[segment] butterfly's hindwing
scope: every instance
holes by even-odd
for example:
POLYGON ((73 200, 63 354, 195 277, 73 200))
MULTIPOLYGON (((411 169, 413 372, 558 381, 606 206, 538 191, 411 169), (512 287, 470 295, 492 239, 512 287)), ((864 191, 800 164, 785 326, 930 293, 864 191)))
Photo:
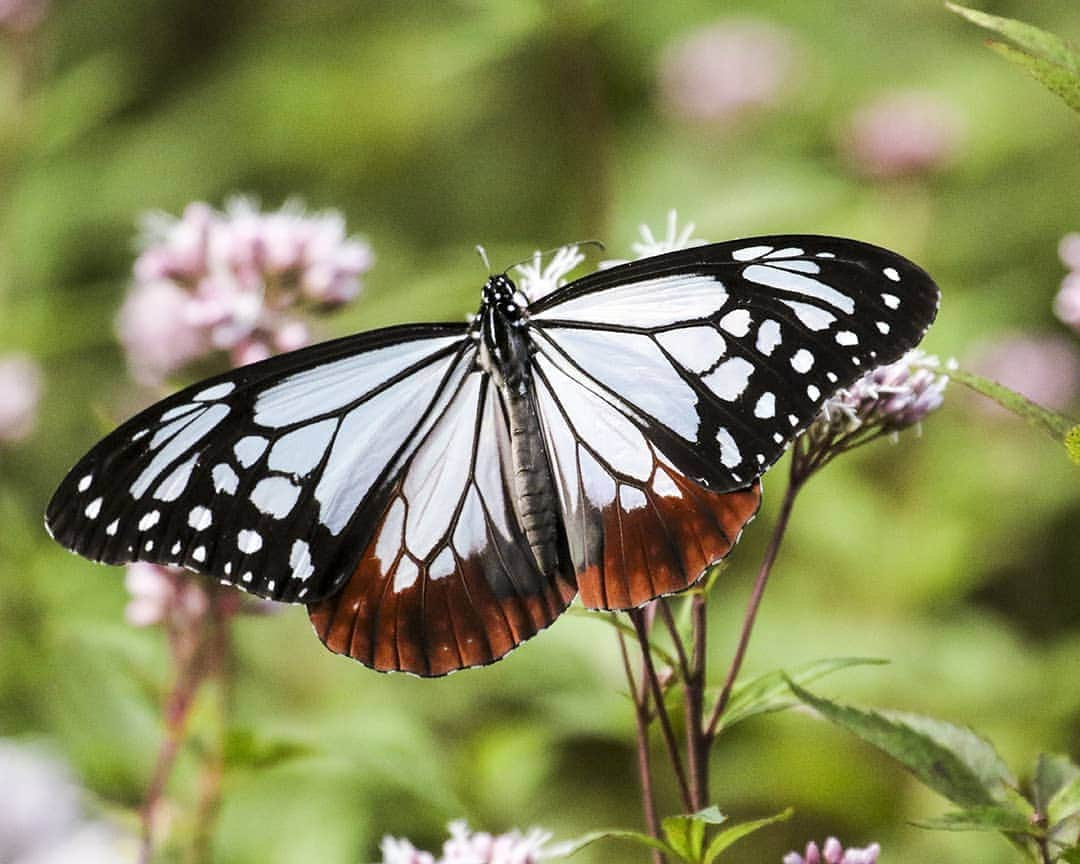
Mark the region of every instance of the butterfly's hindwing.
POLYGON ((817 414, 826 399, 874 367, 896 360, 918 342, 936 314, 939 291, 925 271, 895 253, 861 242, 828 237, 788 236, 756 238, 683 250, 589 274, 530 306, 530 323, 538 353, 576 369, 574 374, 623 409, 682 473, 716 491, 742 488, 768 468, 817 414))
POLYGON ((308 608, 318 635, 329 648, 383 671, 405 671, 424 676, 445 674, 456 669, 490 663, 554 621, 576 593, 571 581, 554 574, 540 574, 514 511, 510 478, 510 441, 506 418, 498 395, 487 373, 473 371, 429 430, 398 477, 374 533, 350 579, 338 593, 308 608))
POLYGON ((242 368, 187 389, 144 411, 109 435, 76 466, 55 495, 47 513, 47 524, 58 541, 87 557, 115 564, 138 560, 184 566, 266 597, 293 602, 315 600, 336 590, 353 569, 385 496, 395 467, 412 451, 414 435, 441 396, 463 378, 475 351, 462 326, 430 325, 377 331, 324 344, 242 368))

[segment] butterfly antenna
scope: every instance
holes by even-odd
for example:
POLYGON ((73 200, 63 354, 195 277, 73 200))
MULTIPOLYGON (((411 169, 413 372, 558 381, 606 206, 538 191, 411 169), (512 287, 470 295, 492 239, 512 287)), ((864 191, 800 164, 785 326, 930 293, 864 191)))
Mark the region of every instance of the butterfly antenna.
POLYGON ((492 272, 486 250, 483 245, 477 244, 474 249, 480 257, 490 276, 492 272))
MULTIPOLYGON (((564 248, 588 246, 596 247, 601 253, 606 248, 603 242, 595 239, 587 240, 564 244, 539 252, 540 257, 543 258, 564 248)), ((537 253, 533 253, 525 258, 511 264, 504 269, 503 273, 504 275, 512 269, 533 259, 537 253)))

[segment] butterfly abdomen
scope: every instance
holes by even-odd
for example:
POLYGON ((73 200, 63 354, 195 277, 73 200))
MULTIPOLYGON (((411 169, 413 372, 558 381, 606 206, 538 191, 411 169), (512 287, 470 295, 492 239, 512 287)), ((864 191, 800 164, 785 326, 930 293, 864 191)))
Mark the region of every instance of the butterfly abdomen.
POLYGON ((558 533, 557 502, 551 474, 541 436, 538 418, 530 389, 524 393, 503 391, 510 422, 515 507, 527 540, 541 572, 547 575, 555 572, 558 565, 558 533))

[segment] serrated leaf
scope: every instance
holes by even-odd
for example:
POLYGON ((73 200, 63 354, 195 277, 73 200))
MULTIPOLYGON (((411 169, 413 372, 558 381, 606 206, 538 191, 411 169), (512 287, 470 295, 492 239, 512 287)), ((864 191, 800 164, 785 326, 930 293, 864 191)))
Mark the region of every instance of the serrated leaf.
POLYGON ((1021 394, 991 380, 959 368, 945 368, 945 373, 950 379, 958 382, 977 392, 994 400, 1007 409, 1027 420, 1031 424, 1046 431, 1057 441, 1065 441, 1079 429, 1070 418, 1032 402, 1021 394))
POLYGON ((742 838, 766 826, 788 820, 794 812, 792 808, 788 808, 782 812, 771 817, 735 824, 717 834, 710 843, 703 859, 703 864, 711 864, 728 848, 742 838))
POLYGON ((258 769, 270 768, 290 760, 310 755, 315 752, 314 748, 305 743, 279 738, 270 738, 259 735, 251 729, 234 729, 229 732, 224 749, 225 765, 231 769, 241 768, 258 769))
POLYGON ((1023 834, 1036 837, 1044 836, 1045 832, 1035 825, 1021 813, 1006 807, 994 806, 980 806, 953 812, 936 818, 911 822, 917 827, 939 830, 960 831, 999 831, 1014 834, 1023 834))
POLYGON ((993 15, 947 2, 945 7, 976 24, 1006 37, 1021 47, 1034 54, 1074 72, 1080 75, 1080 51, 1065 40, 1052 33, 1018 20, 993 15))
POLYGON ((703 850, 706 826, 723 824, 728 818, 714 805, 690 815, 679 815, 666 818, 662 821, 662 828, 666 841, 683 857, 689 861, 700 862, 703 850))
POLYGON ((1026 53, 1005 43, 991 42, 988 46, 1007 59, 1023 68, 1045 87, 1061 98, 1075 111, 1080 113, 1080 74, 1049 61, 1026 53))
POLYGON ((807 691, 790 681, 789 686, 802 701, 815 709, 825 718, 847 729, 894 758, 925 784, 955 803, 966 807, 1011 803, 1017 800, 1016 782, 1008 768, 990 744, 969 729, 920 715, 864 710, 835 703, 807 691))
POLYGON ((861 665, 883 665, 890 662, 882 659, 850 657, 846 658, 828 658, 809 662, 788 670, 779 670, 760 676, 733 689, 732 696, 721 718, 720 728, 728 728, 753 716, 787 709, 799 702, 791 693, 786 681, 791 680, 801 685, 810 683, 840 669, 861 665))
POLYGON ((616 829, 614 830, 601 830, 590 832, 577 838, 558 845, 552 848, 552 857, 570 857, 591 844, 601 840, 612 839, 630 842, 656 849, 675 859, 684 860, 680 854, 668 844, 647 834, 626 830, 616 829))
POLYGON ((1038 758, 1032 784, 1036 809, 1045 814, 1049 813, 1050 803, 1056 795, 1080 777, 1080 769, 1066 755, 1041 753, 1038 758))

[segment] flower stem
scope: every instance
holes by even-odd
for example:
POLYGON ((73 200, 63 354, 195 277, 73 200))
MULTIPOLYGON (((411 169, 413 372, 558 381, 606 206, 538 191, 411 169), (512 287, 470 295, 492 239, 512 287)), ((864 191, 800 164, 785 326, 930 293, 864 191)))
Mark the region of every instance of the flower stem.
MULTIPOLYGON (((642 790, 642 799, 646 826, 650 836, 659 839, 659 822, 652 775, 648 736, 649 714, 649 696, 645 681, 638 687, 629 658, 625 637, 622 631, 617 631, 621 655, 631 697, 635 707, 636 735, 638 766, 642 790)), ((652 849, 653 864, 666 864, 666 859, 659 849, 652 849)))
POLYGON ((792 473, 770 542, 758 573, 745 614, 738 644, 723 687, 712 710, 705 732, 706 747, 710 746, 715 737, 722 714, 729 702, 734 684, 741 669, 757 614, 768 579, 787 528, 795 499, 807 475, 795 476, 795 458, 793 454, 792 473))
POLYGON ((628 614, 635 628, 641 650, 643 674, 651 691, 672 768, 677 780, 683 804, 687 812, 693 812, 693 804, 683 763, 664 700, 663 691, 656 673, 651 654, 651 649, 643 611, 639 609, 630 609, 628 614))

